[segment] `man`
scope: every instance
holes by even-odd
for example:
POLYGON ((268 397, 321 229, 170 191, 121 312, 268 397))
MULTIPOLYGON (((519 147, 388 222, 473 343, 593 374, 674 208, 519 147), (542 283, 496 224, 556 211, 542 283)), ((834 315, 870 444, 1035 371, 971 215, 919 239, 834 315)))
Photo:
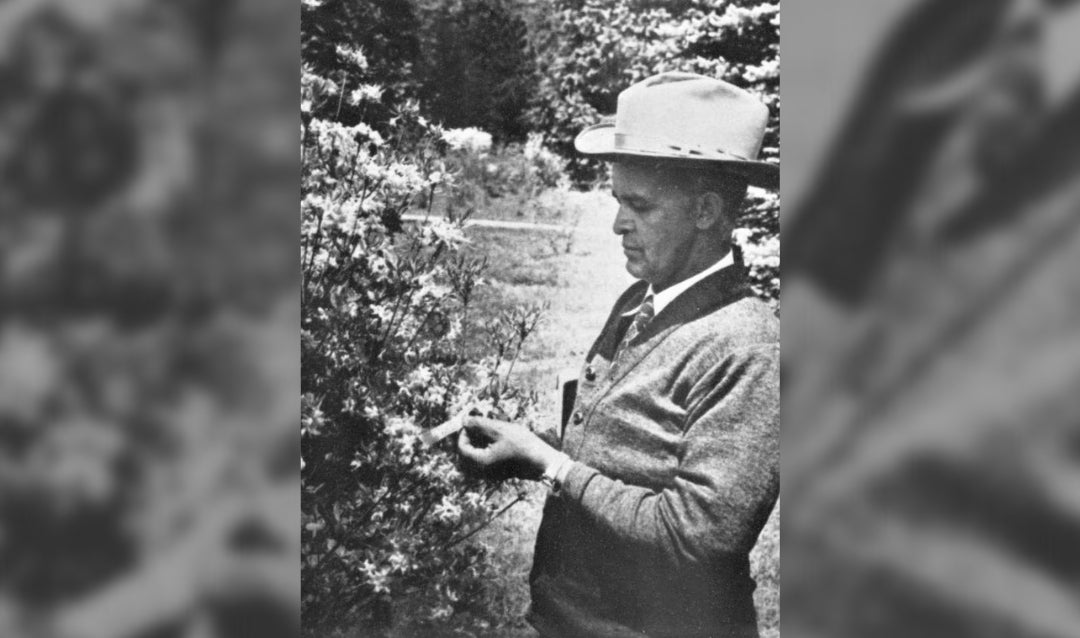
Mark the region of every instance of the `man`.
POLYGON ((745 91, 720 81, 691 74, 666 73, 643 80, 620 94, 615 122, 583 130, 576 141, 578 151, 612 161, 613 194, 620 204, 613 231, 621 236, 629 273, 641 279, 621 296, 586 359, 572 415, 556 450, 522 426, 477 418, 468 419, 457 444, 466 462, 486 471, 510 468, 520 477, 542 479, 553 487, 542 518, 531 577, 532 603, 529 620, 543 636, 757 636, 748 555, 777 498, 779 479, 778 415, 779 389, 777 323, 769 306, 751 296, 743 266, 733 251, 731 232, 748 183, 775 187, 779 167, 750 159, 757 156, 768 116, 767 108, 745 91))

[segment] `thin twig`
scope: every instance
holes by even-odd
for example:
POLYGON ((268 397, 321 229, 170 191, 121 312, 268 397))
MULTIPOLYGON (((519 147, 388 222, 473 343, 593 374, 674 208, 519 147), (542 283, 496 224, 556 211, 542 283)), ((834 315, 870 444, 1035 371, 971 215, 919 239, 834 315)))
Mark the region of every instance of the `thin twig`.
POLYGON ((510 378, 515 364, 518 359, 523 347, 524 339, 519 339, 514 355, 510 361, 504 382, 504 386, 508 386, 510 382, 510 378))
POLYGON ((407 343, 402 352, 407 353, 415 343, 417 339, 420 335, 428 320, 436 310, 437 305, 433 304, 432 305, 424 316, 413 335, 407 343))
POLYGON ((466 540, 487 527, 508 510, 519 502, 525 499, 524 495, 519 495, 518 497, 505 506, 498 512, 486 521, 460 537, 451 540, 443 549, 448 549, 457 544, 466 540))
POLYGON ((342 73, 342 84, 341 89, 339 93, 339 98, 335 117, 335 121, 340 121, 340 114, 344 97, 345 92, 347 87, 347 80, 348 74, 345 70, 342 73))

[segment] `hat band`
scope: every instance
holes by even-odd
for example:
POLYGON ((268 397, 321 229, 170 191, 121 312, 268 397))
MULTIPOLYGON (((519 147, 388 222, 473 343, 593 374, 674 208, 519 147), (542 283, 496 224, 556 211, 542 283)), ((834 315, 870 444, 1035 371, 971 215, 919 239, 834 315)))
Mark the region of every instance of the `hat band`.
POLYGON ((614 133, 614 146, 615 150, 662 154, 675 151, 691 157, 696 156, 705 159, 714 158, 718 155, 726 159, 732 159, 740 161, 753 161, 743 156, 720 149, 710 149, 699 145, 687 144, 674 144, 669 140, 662 138, 614 133))

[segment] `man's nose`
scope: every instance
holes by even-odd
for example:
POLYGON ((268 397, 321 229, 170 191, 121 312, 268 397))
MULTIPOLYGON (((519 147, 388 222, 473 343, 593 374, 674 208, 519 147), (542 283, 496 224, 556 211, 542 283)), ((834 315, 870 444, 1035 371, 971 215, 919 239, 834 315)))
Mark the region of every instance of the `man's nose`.
POLYGON ((613 225, 613 232, 618 235, 627 234, 633 230, 633 225, 631 217, 627 211, 625 206, 619 205, 613 225))

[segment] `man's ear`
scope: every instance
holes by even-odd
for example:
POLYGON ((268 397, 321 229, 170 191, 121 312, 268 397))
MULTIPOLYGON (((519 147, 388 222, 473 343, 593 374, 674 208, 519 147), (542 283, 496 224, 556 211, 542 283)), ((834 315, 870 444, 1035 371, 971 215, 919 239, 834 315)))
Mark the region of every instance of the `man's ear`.
POLYGON ((695 226, 700 230, 721 229, 726 225, 726 221, 723 198, 717 193, 707 191, 696 196, 695 203, 695 226))

